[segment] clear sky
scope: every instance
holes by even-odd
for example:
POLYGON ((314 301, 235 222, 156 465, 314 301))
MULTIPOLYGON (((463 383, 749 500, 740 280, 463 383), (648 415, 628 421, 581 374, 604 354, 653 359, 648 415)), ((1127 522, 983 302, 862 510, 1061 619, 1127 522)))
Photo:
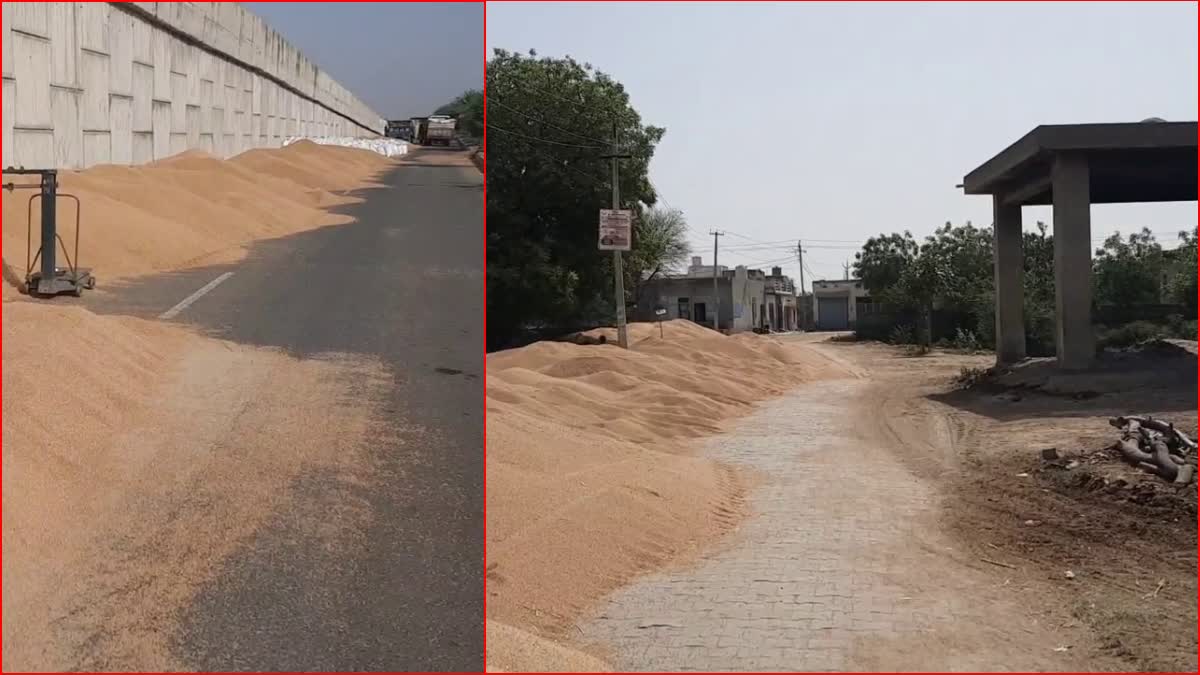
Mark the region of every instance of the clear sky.
POLYGON ((468 89, 483 89, 483 61, 484 11, 482 3, 453 3, 256 2, 242 4, 263 19, 304 54, 382 116, 393 119, 427 114, 468 89))
MULTIPOLYGON (((1153 116, 1172 121, 1197 120, 1197 3, 653 3, 492 3, 488 5, 487 45, 548 56, 572 55, 623 82, 645 121, 668 129, 651 165, 651 177, 669 206, 682 209, 692 225, 694 253, 712 262, 712 227, 738 233, 721 239, 723 265, 786 259, 784 272, 796 276, 795 238, 807 239, 805 261, 820 278, 840 278, 858 243, 875 234, 908 229, 920 237, 947 221, 991 224, 991 198, 965 196, 955 187, 965 174, 1039 124, 1138 121, 1153 116), (791 243, 757 249, 746 239, 791 243)), ((1175 230, 1197 225, 1196 203, 1093 206, 1093 237, 1147 226, 1173 242, 1175 230)), ((1026 227, 1051 219, 1049 208, 1025 208, 1026 227)))

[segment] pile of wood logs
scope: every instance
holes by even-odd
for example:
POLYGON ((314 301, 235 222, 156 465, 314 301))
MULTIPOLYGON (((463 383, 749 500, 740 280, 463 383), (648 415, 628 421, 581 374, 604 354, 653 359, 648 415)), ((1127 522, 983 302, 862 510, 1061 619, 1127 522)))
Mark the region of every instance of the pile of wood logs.
POLYGON ((1184 485, 1191 483, 1196 478, 1197 443, 1168 422, 1149 417, 1119 416, 1110 420, 1111 425, 1122 431, 1122 437, 1114 447, 1126 461, 1168 481, 1184 485))

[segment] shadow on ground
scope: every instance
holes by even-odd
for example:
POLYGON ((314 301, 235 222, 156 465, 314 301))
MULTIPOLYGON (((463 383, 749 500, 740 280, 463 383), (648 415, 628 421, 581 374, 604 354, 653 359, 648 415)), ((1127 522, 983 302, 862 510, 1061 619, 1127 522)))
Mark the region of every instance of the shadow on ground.
POLYGON ((223 273, 234 274, 181 313, 176 320, 210 336, 247 345, 278 349, 301 359, 333 354, 360 355, 382 364, 393 379, 387 401, 371 401, 385 416, 371 448, 372 474, 366 486, 327 475, 307 475, 292 486, 294 510, 276 513, 270 525, 225 563, 223 570, 195 598, 174 641, 179 657, 198 670, 482 670, 483 451, 481 375, 483 371, 483 179, 472 165, 425 160, 424 150, 375 180, 386 186, 353 192, 363 201, 330 209, 355 221, 252 244, 238 263, 206 266, 130 280, 67 303, 80 303, 98 313, 154 318, 223 273), (312 525, 340 504, 361 503, 370 514, 354 537, 366 545, 344 551, 312 537, 312 525))
POLYGON ((1005 372, 982 377, 972 386, 929 396, 933 400, 1000 421, 1010 421, 1033 418, 1128 415, 1151 411, 1162 413, 1179 413, 1182 418, 1195 422, 1197 379, 1197 362, 1194 354, 1176 350, 1147 350, 1142 352, 1122 352, 1103 355, 1091 370, 1080 372, 1066 372, 1058 369, 1053 359, 1031 359, 1005 372))

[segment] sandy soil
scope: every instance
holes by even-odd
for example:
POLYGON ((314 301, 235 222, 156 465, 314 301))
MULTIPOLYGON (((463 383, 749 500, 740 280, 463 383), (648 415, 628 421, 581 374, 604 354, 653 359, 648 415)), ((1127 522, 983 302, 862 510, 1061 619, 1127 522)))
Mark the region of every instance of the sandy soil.
MULTIPOLYGON (((378 433, 375 397, 390 381, 379 364, 335 354, 303 362, 272 350, 251 348, 195 335, 175 326, 125 317, 101 317, 84 309, 28 300, 13 289, 11 270, 6 270, 3 312, 3 510, 3 666, 5 670, 178 669, 167 643, 178 613, 218 564, 274 512, 287 506, 289 481, 314 468, 356 482, 365 440, 378 433)), ((101 167, 62 175, 63 187, 84 202, 82 263, 98 269, 102 282, 236 257, 242 244, 346 221, 328 210, 353 199, 339 192, 365 187, 391 164, 374 153, 302 143, 280 150, 248 153, 228 162, 190 152, 146 167, 101 167)), ((25 193, 4 194, 3 244, 7 261, 25 265, 25 193)), ((315 540, 334 547, 349 529, 338 524, 368 517, 350 504, 312 532, 315 540)))
MULTIPOLYGON (((571 638, 575 620, 597 601, 638 574, 686 560, 734 527, 744 514, 743 495, 753 479, 716 462, 692 456, 688 441, 719 431, 724 423, 749 411, 755 403, 803 382, 846 373, 845 366, 811 352, 756 335, 721 336, 687 321, 665 323, 665 340, 656 325, 631 325, 631 350, 623 351, 613 345, 583 345, 566 342, 545 342, 488 356, 488 566, 489 664, 504 669, 556 669, 562 662, 562 645, 546 645, 545 640, 560 642, 571 638)), ((574 657, 599 667, 597 662, 577 653, 574 657)))
MULTIPOLYGON (((871 420, 895 441, 896 455, 916 474, 931 478, 944 494, 942 524, 1035 618, 1080 633, 1080 644, 1072 646, 1089 669, 1196 671, 1196 600, 1196 483, 1179 489, 1124 465, 1108 449, 1118 436, 1107 420, 1118 414, 1147 414, 1172 421, 1188 432, 1196 431, 1196 364, 1194 353, 1108 355, 1096 371, 1062 376, 1037 360, 992 381, 963 391, 952 382, 962 369, 990 367, 993 357, 936 352, 926 357, 910 357, 884 346, 824 343, 821 347, 864 365, 879 382, 869 403, 856 417, 871 420), (1082 464, 1069 470, 1042 462, 1041 449, 1056 447, 1064 462, 1074 459, 1082 464)), ((878 667, 892 668, 885 658, 878 667)))

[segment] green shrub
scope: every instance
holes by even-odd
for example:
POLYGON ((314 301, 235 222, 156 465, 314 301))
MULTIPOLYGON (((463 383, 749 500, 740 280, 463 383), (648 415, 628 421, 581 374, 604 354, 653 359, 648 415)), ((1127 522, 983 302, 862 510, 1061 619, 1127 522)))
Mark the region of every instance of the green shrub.
POLYGON ((1178 314, 1168 316, 1166 334, 1172 338, 1193 340, 1197 339, 1197 320, 1185 320, 1183 316, 1178 314))
POLYGON ((891 330, 895 325, 896 319, 891 313, 877 313, 859 317, 855 324, 854 333, 857 340, 875 340, 885 342, 889 340, 891 330))
POLYGON ((981 347, 980 343, 974 332, 960 327, 956 330, 956 334, 952 342, 952 346, 957 349, 973 352, 979 351, 981 347))
POLYGON ((1054 356, 1056 352, 1055 333, 1056 329, 1055 318, 1052 308, 1037 303, 1027 307, 1024 319, 1026 338, 1026 353, 1031 357, 1039 357, 1054 356))
POLYGON ((989 370, 985 368, 973 367, 967 367, 965 366, 960 369, 959 375, 955 378, 955 382, 960 386, 964 388, 968 388, 973 386, 983 380, 989 374, 989 370))
POLYGON ((1164 327, 1145 321, 1136 321, 1111 329, 1100 328, 1096 343, 1097 349, 1124 349, 1151 340, 1165 337, 1167 333, 1164 327))
POLYGON ((917 342, 914 328, 910 325, 906 324, 901 324, 892 328, 887 340, 890 344, 897 345, 911 345, 917 342))

